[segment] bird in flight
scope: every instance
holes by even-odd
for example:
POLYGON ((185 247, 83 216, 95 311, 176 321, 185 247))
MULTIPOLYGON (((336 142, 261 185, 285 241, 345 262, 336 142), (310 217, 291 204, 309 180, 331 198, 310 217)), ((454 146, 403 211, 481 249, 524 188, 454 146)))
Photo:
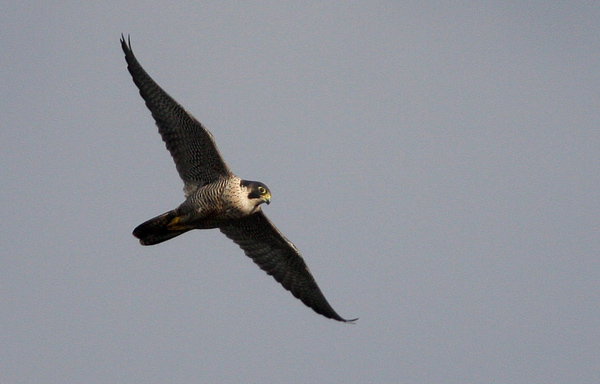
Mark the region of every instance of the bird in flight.
POLYGON ((347 320, 336 313, 324 296, 296 247, 275 227, 262 211, 261 203, 270 204, 271 194, 267 186, 261 182, 244 180, 234 175, 221 156, 211 133, 157 84, 142 67, 132 51, 130 39, 126 40, 122 34, 121 43, 131 76, 155 121, 161 136, 173 158, 178 172, 184 184, 185 201, 177 208, 144 222, 134 229, 133 234, 144 245, 154 245, 173 238, 193 229, 218 229, 237 244, 256 264, 306 305, 325 317, 344 322, 352 322, 357 319, 347 320))

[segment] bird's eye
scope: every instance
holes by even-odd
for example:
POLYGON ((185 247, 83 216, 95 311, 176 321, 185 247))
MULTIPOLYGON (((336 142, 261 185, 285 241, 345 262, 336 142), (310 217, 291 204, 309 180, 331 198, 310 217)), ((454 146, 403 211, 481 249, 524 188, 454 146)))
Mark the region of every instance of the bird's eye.
POLYGON ((267 191, 266 190, 264 187, 260 186, 259 185, 258 189, 261 194, 263 194, 267 191))

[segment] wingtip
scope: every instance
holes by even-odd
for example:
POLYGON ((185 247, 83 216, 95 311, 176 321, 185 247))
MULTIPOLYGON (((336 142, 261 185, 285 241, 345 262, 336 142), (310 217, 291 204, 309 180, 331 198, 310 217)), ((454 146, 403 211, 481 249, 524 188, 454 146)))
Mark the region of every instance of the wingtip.
POLYGON ((122 46, 124 50, 126 49, 130 51, 132 51, 130 37, 129 33, 126 40, 124 35, 122 32, 121 35, 120 41, 122 46))

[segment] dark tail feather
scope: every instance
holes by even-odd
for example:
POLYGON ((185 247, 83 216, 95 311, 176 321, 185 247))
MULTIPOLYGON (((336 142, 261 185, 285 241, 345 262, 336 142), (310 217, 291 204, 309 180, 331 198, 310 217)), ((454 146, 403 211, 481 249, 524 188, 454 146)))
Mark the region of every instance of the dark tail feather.
POLYGON ((188 231, 193 228, 178 225, 179 217, 175 210, 173 210, 146 221, 134 229, 133 234, 135 237, 139 239, 142 245, 154 245, 165 241, 180 235, 188 231))

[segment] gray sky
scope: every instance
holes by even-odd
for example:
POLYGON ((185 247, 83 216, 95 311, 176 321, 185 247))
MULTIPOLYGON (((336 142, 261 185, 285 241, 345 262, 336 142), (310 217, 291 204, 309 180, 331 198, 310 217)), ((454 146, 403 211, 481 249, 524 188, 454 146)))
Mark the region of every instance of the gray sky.
POLYGON ((0 383, 164 383, 168 382, 329 383, 591 383, 600 381, 600 7, 597 2, 505 2, 501 4, 420 2, 375 4, 303 2, 185 2, 173 5, 155 2, 6 2, 0 15, 0 178, 0 383), (343 317, 361 317, 355 325, 341 324, 316 315, 279 286, 218 231, 195 231, 155 247, 141 247, 130 232, 140 223, 183 202, 182 184, 153 122, 127 72, 119 42, 120 33, 130 34, 135 54, 154 79, 211 130, 226 160, 238 176, 267 183, 274 195, 266 213, 299 248, 328 299, 343 317))

